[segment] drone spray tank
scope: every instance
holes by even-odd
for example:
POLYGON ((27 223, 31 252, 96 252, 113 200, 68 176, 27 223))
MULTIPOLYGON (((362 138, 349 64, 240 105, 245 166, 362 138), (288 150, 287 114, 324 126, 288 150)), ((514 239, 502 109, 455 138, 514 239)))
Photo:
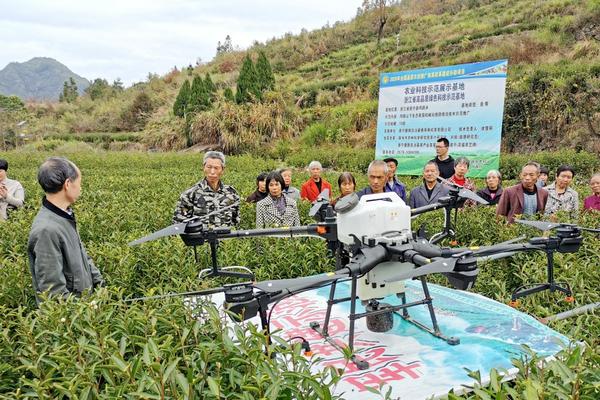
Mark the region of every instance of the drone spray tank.
MULTIPOLYGON (((407 242, 412 238, 411 227, 411 210, 395 192, 387 192, 378 194, 364 195, 359 200, 356 195, 336 207, 338 228, 338 237, 341 242, 351 247, 359 242, 364 245, 384 242, 401 244, 407 242)), ((412 269, 414 264, 389 261, 380 264, 358 280, 357 291, 358 297, 369 312, 379 310, 383 304, 379 300, 394 294, 405 300, 405 286, 403 281, 385 282, 388 278, 405 268, 412 269)), ((366 321, 368 329, 375 332, 382 332, 389 331, 393 324, 393 311, 367 316, 366 321)))

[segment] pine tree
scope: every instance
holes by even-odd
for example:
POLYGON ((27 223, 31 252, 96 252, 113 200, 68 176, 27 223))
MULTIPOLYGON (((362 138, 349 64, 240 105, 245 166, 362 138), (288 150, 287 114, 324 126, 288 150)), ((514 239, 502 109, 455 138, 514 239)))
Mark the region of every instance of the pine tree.
POLYGON ((109 95, 111 93, 111 89, 107 79, 97 78, 84 90, 90 97, 93 101, 109 95))
POLYGON ((231 52, 235 49, 233 49, 232 41, 230 35, 227 35, 223 44, 219 41, 216 50, 217 56, 226 53, 231 52))
POLYGON ((70 103, 76 100, 78 96, 78 89, 73 77, 69 77, 69 81, 65 81, 63 85, 63 90, 59 97, 59 102, 66 102, 70 103))
POLYGON ((173 108, 173 114, 179 117, 184 117, 187 109, 190 97, 190 85, 187 79, 182 86, 177 96, 173 108))
POLYGON ((227 87, 224 91, 223 94, 224 98, 228 101, 231 102, 235 102, 235 96, 231 88, 227 87))
POLYGON ((114 80, 112 86, 113 88, 116 92, 120 92, 124 90, 124 86, 123 83, 120 78, 118 78, 114 80))
POLYGON ((257 60, 256 67, 257 74, 258 86, 261 92, 274 89, 275 81, 271 66, 264 52, 261 51, 257 60))
POLYGON ((190 96, 190 100, 188 108, 188 111, 192 112, 196 112, 208 110, 210 108, 211 104, 210 96, 206 84, 200 76, 195 76, 191 88, 190 96))
POLYGON ((248 54, 247 54, 242 65, 237 83, 236 102, 240 104, 253 101, 253 99, 260 99, 260 91, 258 87, 257 74, 253 63, 248 54))
POLYGON ((211 105, 213 101, 214 101, 216 92, 216 87, 211 78, 209 73, 207 72, 205 76, 204 82, 205 88, 207 92, 210 103, 211 105))

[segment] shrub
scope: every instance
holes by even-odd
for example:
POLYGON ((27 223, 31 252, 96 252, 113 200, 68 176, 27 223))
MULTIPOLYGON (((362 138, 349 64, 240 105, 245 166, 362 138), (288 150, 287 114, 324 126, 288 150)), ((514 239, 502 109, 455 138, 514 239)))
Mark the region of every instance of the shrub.
POLYGON ((551 177, 553 177, 557 168, 563 164, 569 164, 574 168, 577 174, 576 178, 583 176, 589 177, 593 173, 600 170, 600 160, 597 155, 586 152, 577 152, 571 149, 566 149, 559 152, 542 152, 527 154, 508 154, 502 153, 500 161, 500 169, 505 179, 518 179, 522 166, 529 161, 535 161, 549 168, 551 177))

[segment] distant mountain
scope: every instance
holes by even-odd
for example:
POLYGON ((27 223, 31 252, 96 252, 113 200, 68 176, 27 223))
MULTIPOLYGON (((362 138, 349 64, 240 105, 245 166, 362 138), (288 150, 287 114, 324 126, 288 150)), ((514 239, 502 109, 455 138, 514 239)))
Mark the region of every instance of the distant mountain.
POLYGON ((15 95, 24 100, 32 99, 39 100, 57 100, 63 89, 63 85, 71 76, 75 81, 80 94, 91 84, 88 80, 76 74, 63 64, 51 58, 41 57, 37 57, 23 63, 13 62, 9 63, 4 69, 0 70, 0 94, 7 95, 15 95))

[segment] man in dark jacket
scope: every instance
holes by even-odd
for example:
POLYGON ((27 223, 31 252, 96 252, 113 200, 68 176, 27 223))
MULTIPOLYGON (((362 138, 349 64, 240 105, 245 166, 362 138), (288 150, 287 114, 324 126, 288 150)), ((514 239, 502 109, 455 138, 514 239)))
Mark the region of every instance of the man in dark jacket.
POLYGON ((46 160, 38 170, 38 181, 45 193, 40 210, 33 222, 28 241, 28 254, 31 274, 37 302, 41 301, 37 295, 44 292, 54 295, 66 297, 72 294, 79 297, 86 290, 92 291, 96 287, 104 285, 104 281, 100 272, 88 255, 77 231, 75 216, 70 206, 79 198, 81 191, 81 172, 73 163, 64 158, 53 157, 46 160))
POLYGON ((360 198, 365 195, 375 194, 387 192, 392 192, 386 185, 388 179, 389 171, 387 163, 381 160, 373 160, 369 165, 367 170, 369 186, 368 186, 357 192, 358 197, 360 198))
POLYGON ((406 203, 406 190, 404 184, 399 181, 396 177, 396 174, 398 162, 396 158, 390 157, 383 160, 387 165, 389 170, 388 179, 386 186, 386 192, 388 191, 397 193, 400 198, 406 203))
POLYGON ((449 155, 449 142, 447 138, 443 137, 438 139, 435 146, 436 152, 436 157, 429 161, 435 162, 438 168, 439 172, 439 176, 445 179, 449 179, 455 172, 454 168, 455 166, 455 161, 452 156, 449 155))
POLYGON ((439 171, 436 162, 430 161, 425 166, 423 170, 423 185, 414 188, 410 193, 409 201, 408 205, 413 209, 428 205, 437 203, 440 198, 448 195, 449 189, 447 186, 437 182, 437 179, 439 175, 439 171))

